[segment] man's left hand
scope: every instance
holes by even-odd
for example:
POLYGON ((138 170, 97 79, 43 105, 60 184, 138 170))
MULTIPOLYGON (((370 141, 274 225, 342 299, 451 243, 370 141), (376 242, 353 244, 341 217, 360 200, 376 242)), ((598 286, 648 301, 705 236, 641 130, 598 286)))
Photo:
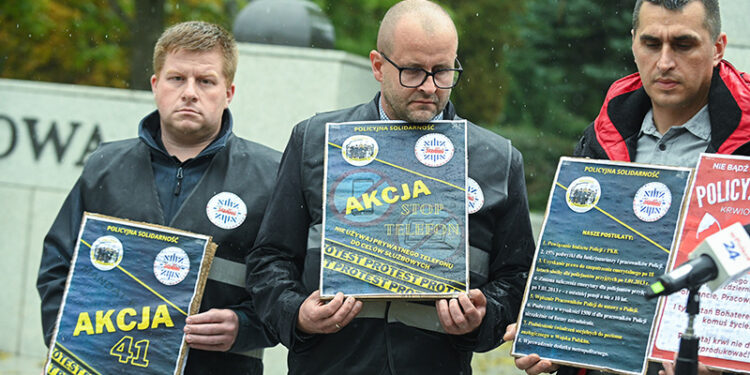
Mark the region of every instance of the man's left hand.
POLYGON ((211 309, 208 311, 190 316, 186 320, 186 325, 184 329, 186 336, 185 340, 190 347, 201 350, 214 351, 226 351, 230 349, 234 343, 238 333, 239 325, 239 320, 235 312, 229 309, 211 309))
POLYGON ((453 298, 449 300, 443 299, 436 301, 437 314, 440 322, 443 328, 447 333, 455 335, 462 335, 474 331, 481 323, 486 313, 486 298, 482 292, 478 289, 472 289, 467 293, 460 294, 458 298, 453 298))

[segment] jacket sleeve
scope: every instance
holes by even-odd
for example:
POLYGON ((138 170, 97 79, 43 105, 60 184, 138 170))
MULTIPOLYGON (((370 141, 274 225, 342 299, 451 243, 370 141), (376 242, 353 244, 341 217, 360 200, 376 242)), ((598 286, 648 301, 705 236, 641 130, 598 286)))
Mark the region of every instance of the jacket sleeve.
POLYGON ((273 333, 265 325, 261 323, 256 314, 251 300, 247 300, 240 305, 228 307, 237 314, 239 327, 235 341, 229 352, 242 352, 258 348, 271 347, 275 346, 278 342, 273 333))
POLYGON ((253 303, 260 318, 276 335, 287 348, 291 348, 295 340, 295 331, 298 312, 300 306, 308 294, 301 280, 306 250, 308 228, 311 221, 302 189, 301 168, 302 136, 304 130, 298 125, 294 130, 282 158, 276 182, 276 186, 267 208, 254 246, 246 260, 248 268, 247 287, 253 298, 253 303))
POLYGON ((578 157, 584 157, 601 159, 603 151, 597 141, 593 122, 588 125, 575 147, 573 156, 578 157))
POLYGON ((74 186, 64 202, 56 218, 44 239, 42 254, 37 281, 37 288, 41 301, 41 307, 42 325, 45 343, 49 345, 55 328, 58 313, 64 292, 77 237, 80 227, 83 212, 81 194, 81 184, 80 179, 74 186))
POLYGON ((490 270, 488 282, 479 288, 487 299, 486 313, 478 330, 466 335, 453 337, 454 343, 458 349, 480 352, 488 351, 503 343, 502 337, 508 324, 516 322, 535 249, 530 221, 522 157, 520 152, 513 150, 508 180, 508 195, 505 203, 492 213, 494 219, 490 253, 490 270))

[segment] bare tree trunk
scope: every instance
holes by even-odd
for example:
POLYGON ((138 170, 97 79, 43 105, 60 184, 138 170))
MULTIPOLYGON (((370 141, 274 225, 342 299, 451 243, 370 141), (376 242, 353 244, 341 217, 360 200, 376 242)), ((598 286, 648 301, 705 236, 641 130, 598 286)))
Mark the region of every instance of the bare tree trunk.
POLYGON ((153 47, 164 29, 165 15, 164 9, 166 0, 135 0, 135 18, 132 23, 131 44, 131 62, 130 89, 149 90, 150 88, 149 78, 153 74, 152 61, 153 47))

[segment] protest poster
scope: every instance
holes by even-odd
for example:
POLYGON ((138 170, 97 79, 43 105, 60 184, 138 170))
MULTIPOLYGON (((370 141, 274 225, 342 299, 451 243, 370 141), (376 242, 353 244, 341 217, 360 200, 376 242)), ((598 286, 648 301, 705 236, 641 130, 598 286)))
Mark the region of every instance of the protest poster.
POLYGON ((182 374, 188 348, 184 341, 183 329, 187 315, 197 313, 208 273, 216 248, 209 237, 170 228, 88 213, 84 213, 45 369, 44 374, 182 374))
POLYGON ((519 317, 518 334, 511 352, 517 356, 535 353, 555 363, 625 374, 640 374, 645 371, 648 346, 657 307, 656 300, 645 300, 646 287, 666 268, 677 233, 684 199, 692 169, 563 157, 560 161, 553 184, 543 226, 519 317))
MULTIPOLYGON (((739 221, 744 225, 750 223, 750 158, 715 154, 702 154, 698 163, 685 214, 684 224, 679 237, 677 251, 669 269, 686 262, 690 253, 709 236, 739 221)), ((713 293, 704 285, 700 290, 700 313, 695 319, 694 328, 699 338, 699 362, 712 368, 740 372, 750 372, 750 275, 746 275, 713 293)), ((655 339, 652 347, 651 358, 661 361, 672 361, 679 347, 680 337, 687 325, 687 314, 685 310, 688 292, 684 290, 661 299, 662 307, 658 321, 655 339)))
POLYGON ((456 121, 436 121, 425 124, 411 124, 398 121, 329 123, 326 130, 321 270, 320 287, 322 297, 329 298, 339 292, 361 298, 446 298, 468 290, 468 247, 466 195, 467 177, 466 120, 456 121))

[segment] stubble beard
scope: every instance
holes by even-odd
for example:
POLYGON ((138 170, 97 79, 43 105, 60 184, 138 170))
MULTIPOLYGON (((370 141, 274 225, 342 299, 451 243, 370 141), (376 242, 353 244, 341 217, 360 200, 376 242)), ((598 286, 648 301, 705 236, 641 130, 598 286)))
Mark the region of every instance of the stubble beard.
POLYGON ((423 123, 431 121, 435 117, 444 110, 444 106, 440 107, 439 99, 428 96, 426 97, 421 97, 418 99, 426 99, 435 100, 437 109, 433 110, 422 109, 408 110, 409 102, 414 98, 409 98, 405 105, 394 106, 394 102, 388 95, 384 95, 385 101, 392 110, 396 116, 395 120, 403 120, 412 123, 423 123))

